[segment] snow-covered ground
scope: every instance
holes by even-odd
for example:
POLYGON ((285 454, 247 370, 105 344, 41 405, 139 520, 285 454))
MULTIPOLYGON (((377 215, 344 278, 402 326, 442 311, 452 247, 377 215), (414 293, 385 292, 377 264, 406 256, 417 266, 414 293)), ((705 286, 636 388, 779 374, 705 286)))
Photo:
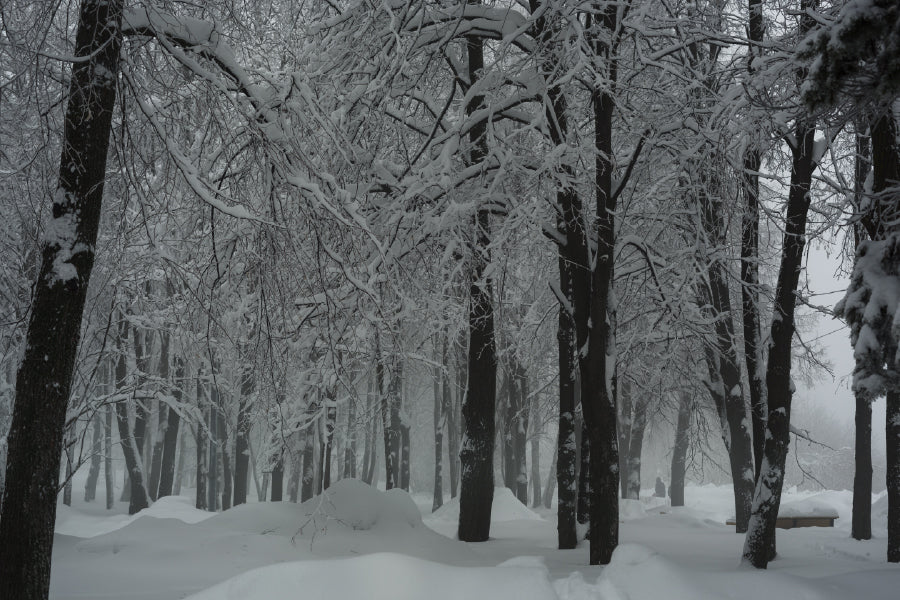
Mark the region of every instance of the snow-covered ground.
POLYGON ((880 496, 873 497, 873 540, 860 543, 849 538, 851 495, 848 491, 804 492, 787 490, 783 501, 797 510, 835 511, 840 517, 835 528, 812 528, 778 531, 779 556, 765 572, 739 566, 743 538, 723 523, 733 512, 730 487, 706 485, 686 489, 686 507, 673 509, 656 497, 622 502, 621 544, 608 567, 587 567, 587 545, 568 551, 556 550, 555 511, 526 508, 506 488, 496 488, 490 541, 471 545, 453 539, 459 507, 454 500, 430 515, 431 497, 379 491, 352 479, 336 483, 327 494, 304 503, 252 503, 218 514, 197 511, 189 496, 165 498, 132 518, 120 513, 127 505, 117 502, 117 511, 104 511, 101 502, 59 506, 50 593, 53 600, 110 598, 159 600, 191 597, 197 600, 422 599, 435 600, 478 597, 493 600, 637 600, 754 599, 896 599, 900 588, 900 566, 885 564, 886 501, 880 496))

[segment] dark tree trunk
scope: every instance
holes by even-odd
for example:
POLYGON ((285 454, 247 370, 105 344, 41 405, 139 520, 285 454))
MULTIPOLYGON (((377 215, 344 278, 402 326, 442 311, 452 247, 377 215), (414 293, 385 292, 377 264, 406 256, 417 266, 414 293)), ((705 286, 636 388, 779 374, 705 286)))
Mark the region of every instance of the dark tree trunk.
MULTIPOLYGON (((765 389, 763 383, 762 360, 760 341, 759 292, 759 181, 758 174, 761 164, 761 152, 756 143, 751 142, 743 154, 742 184, 745 204, 742 220, 741 257, 742 309, 745 361, 748 375, 751 409, 755 479, 759 476, 765 437, 766 408, 765 389)), ((753 59, 762 55, 761 45, 764 40, 765 27, 764 23, 762 0, 748 0, 749 16, 748 36, 750 43, 748 57, 748 70, 754 74, 753 59)))
POLYGON ((332 451, 337 410, 333 397, 329 397, 327 401, 324 426, 325 432, 325 436, 323 448, 323 475, 322 490, 328 489, 331 485, 332 455, 332 451))
MULTIPOLYGON (((543 492, 543 505, 546 509, 550 509, 552 505, 552 497, 558 481, 558 458, 560 449, 560 445, 558 442, 555 448, 550 470, 543 492)), ((571 525, 574 529, 574 508, 573 508, 569 517, 573 524, 571 525)), ((575 477, 571 477, 573 481, 572 485, 573 491, 576 486, 574 482, 575 477)), ((575 464, 573 460, 572 464, 573 468, 575 464)), ((574 499, 571 504, 574 507, 574 499)), ((563 550, 568 548, 559 548, 563 550)))
POLYGON ((374 385, 370 376, 367 388, 365 417, 365 445, 362 470, 362 478, 365 483, 372 485, 377 459, 376 455, 377 445, 377 425, 378 421, 373 403, 374 385))
POLYGON ((532 425, 531 438, 531 472, 532 494, 532 507, 536 508, 542 505, 542 495, 540 471, 540 441, 541 435, 540 426, 537 417, 537 401, 535 400, 530 409, 531 414, 530 417, 532 425))
POLYGON ((410 488, 410 481, 411 477, 410 466, 410 426, 405 422, 401 424, 400 431, 401 434, 400 439, 401 446, 400 451, 400 488, 408 492, 410 488))
POLYGON ((578 477, 578 493, 576 515, 577 522, 582 525, 590 523, 590 509, 592 498, 592 492, 590 472, 590 437, 582 418, 579 427, 580 432, 578 446, 580 450, 578 458, 579 462, 578 477))
POLYGON ((672 507, 684 506, 684 494, 686 467, 686 459, 689 441, 691 409, 691 398, 689 392, 682 392, 680 400, 676 426, 675 439, 673 449, 671 467, 671 477, 669 491, 672 507))
MULTIPOLYGON (((722 434, 730 462, 734 496, 737 534, 745 532, 749 522, 755 476, 751 429, 743 394, 741 373, 735 343, 734 323, 726 272, 722 257, 708 257, 707 276, 708 289, 703 290, 705 312, 713 319, 716 342, 712 352, 706 351, 711 379, 718 382, 711 391, 715 398, 722 428, 722 434)), ((701 188, 697 192, 704 229, 714 246, 721 247, 725 240, 724 212, 720 201, 714 199, 705 188, 708 177, 704 177, 701 169, 701 188)))
POLYGON ((613 56, 612 40, 617 29, 617 7, 611 4, 593 18, 590 41, 592 53, 606 69, 605 78, 608 86, 594 90, 592 96, 595 160, 596 220, 594 226, 597 247, 590 282, 589 300, 579 299, 577 291, 575 309, 578 348, 586 348, 578 358, 582 377, 581 399, 586 436, 590 441, 590 465, 591 495, 589 537, 590 541, 589 564, 608 564, 618 543, 618 512, 619 480, 617 418, 613 386, 613 374, 608 366, 615 363, 615 345, 610 317, 614 264, 616 198, 612 188, 612 118, 614 107, 611 88, 616 80, 616 62, 613 56))
MULTIPOLYGON (((151 499, 155 501, 158 496, 159 487, 161 476, 163 452, 165 443, 165 438, 168 425, 168 411, 166 406, 162 401, 157 401, 158 413, 157 433, 153 447, 150 474, 149 490, 151 499)), ((160 346, 158 370, 160 381, 169 382, 169 336, 168 332, 161 332, 160 337, 160 346)))
POLYGON ((288 484, 288 492, 290 501, 294 503, 298 503, 299 491, 299 485, 302 473, 302 455, 298 452, 291 453, 291 469, 288 484))
MULTIPOLYGON (((150 393, 147 387, 147 374, 149 362, 149 352, 152 341, 149 330, 141 331, 135 327, 131 329, 135 353, 135 362, 137 369, 137 389, 134 396, 135 404, 135 413, 133 434, 138 454, 146 473, 150 470, 144 462, 148 457, 145 451, 145 444, 147 436, 147 422, 149 414, 148 407, 150 393)), ((148 493, 148 497, 152 495, 148 493)))
MULTIPOLYGON (((134 514, 148 506, 148 499, 144 484, 144 473, 137 442, 130 427, 127 401, 120 399, 116 404, 116 409, 118 428, 121 445, 125 460, 129 483, 129 514, 134 514)), ((115 370, 117 392, 123 388, 127 375, 126 342, 128 335, 129 324, 124 315, 120 315, 120 320, 117 331, 117 347, 119 352, 115 370)))
POLYGON ((100 471, 103 447, 102 442, 102 426, 99 411, 92 420, 92 446, 91 461, 88 476, 85 487, 85 493, 84 498, 86 502, 90 502, 94 500, 96 496, 96 489, 100 471))
POLYGON ((219 420, 217 416, 219 397, 214 370, 209 386, 209 406, 207 423, 209 432, 208 449, 207 496, 207 509, 214 512, 218 510, 219 480, 219 461, 220 433, 218 429, 219 420))
POLYGON ((887 555, 887 561, 893 563, 900 563, 900 391, 894 388, 886 393, 886 480, 888 499, 888 509, 887 528, 888 532, 887 555))
MULTIPOLYGON (((478 208, 474 219, 471 263, 469 267, 469 322, 468 382, 462 413, 464 442, 460 452, 461 467, 460 508, 458 539, 471 542, 485 541, 489 538, 494 485, 493 460, 494 453, 497 365, 495 350, 493 288, 490 276, 484 276, 490 261, 489 247, 491 239, 490 212, 485 208, 478 208)), ((482 122, 472 127, 469 133, 470 150, 468 163, 475 166, 483 162, 488 154, 486 125, 482 122)), ((466 39, 469 81, 475 85, 484 67, 483 52, 483 40, 479 37, 471 36, 466 39)), ((485 106, 484 97, 475 93, 466 105, 466 114, 471 115, 485 106)), ((470 0, 470 4, 480 3, 470 0)))
POLYGON ((527 506, 528 500, 527 444, 527 432, 529 422, 527 377, 524 369, 519 361, 514 359, 514 378, 517 382, 515 389, 518 399, 516 403, 517 409, 516 417, 513 423, 514 429, 513 435, 515 464, 515 494, 518 500, 527 506))
MULTIPOLYGON (((789 442, 792 392, 791 369, 791 348, 795 325, 796 291, 802 264, 812 176, 815 166, 813 159, 814 137, 814 122, 802 116, 795 127, 791 175, 781 262, 775 297, 773 322, 771 327, 768 364, 766 374, 768 405, 767 431, 761 472, 754 496, 752 513, 743 551, 743 559, 758 568, 766 568, 775 542, 775 526, 781 498, 785 465, 789 442)), ((806 15, 801 18, 801 34, 813 26, 812 17, 806 15)), ((802 5, 805 11, 813 0, 804 0, 802 5)))
POLYGON ((187 435, 183 430, 180 435, 180 439, 178 455, 175 471, 175 477, 173 489, 173 495, 180 495, 184 471, 185 456, 187 452, 187 442, 186 444, 187 435))
POLYGON ((314 464, 314 436, 312 432, 308 430, 304 434, 303 448, 302 455, 303 465, 301 489, 301 502, 305 502, 314 496, 315 465, 314 464))
MULTIPOLYGON (((158 497, 162 497, 172 495, 175 476, 176 456, 180 425, 180 416, 178 411, 170 408, 167 412, 167 423, 165 429, 158 493, 158 497)), ((175 371, 172 392, 175 403, 180 404, 183 399, 183 388, 185 377, 185 370, 184 361, 177 355, 174 359, 175 371)))
POLYGON ((400 380, 394 368, 386 368, 384 363, 385 359, 381 352, 376 335, 376 353, 377 357, 376 374, 381 400, 381 409, 383 429, 385 460, 385 489, 389 490, 399 485, 399 461, 400 435, 399 426, 400 380), (390 377, 389 381, 385 382, 385 377, 390 377))
POLYGON ((279 502, 283 500, 284 459, 284 452, 279 452, 278 457, 272 471, 271 478, 271 490, 270 501, 275 502, 279 502))
MULTIPOLYGON (((443 476, 442 465, 443 431, 445 423, 444 402, 444 396, 441 391, 442 367, 434 367, 433 372, 433 426, 435 454, 432 513, 443 505, 443 493, 442 482, 443 476)), ((442 364, 446 365, 446 342, 445 340, 442 355, 442 364)))
POLYGON ((255 388, 255 379, 252 367, 246 366, 241 379, 240 397, 238 410, 237 425, 235 436, 235 461, 234 506, 246 503, 249 483, 249 437, 251 426, 250 409, 251 397, 255 388))
POLYGON ((355 401, 352 397, 348 402, 346 440, 344 454, 343 478, 357 478, 357 470, 356 413, 356 406, 355 401))
POLYGON ((461 400, 465 395, 468 377, 464 360, 461 347, 458 356, 456 373, 457 377, 456 390, 447 417, 448 457, 451 498, 456 498, 458 493, 460 458, 460 437, 459 428, 461 400))
POLYGON ((35 286, 23 357, 19 367, 11 425, 7 441, 7 464, 0 522, 0 590, 10 591, 23 600, 47 599, 49 592, 50 568, 58 481, 66 414, 86 295, 93 263, 98 229, 122 35, 120 28, 122 8, 121 0, 82 0, 73 54, 86 59, 73 62, 66 112, 58 185, 51 208, 52 221, 41 244, 42 259, 39 277, 35 286))
POLYGON ((858 540, 871 540, 872 472, 871 437, 872 427, 872 408, 871 401, 862 394, 856 393, 855 429, 855 466, 853 495, 851 537, 858 540))
POLYGON ((105 441, 104 473, 105 479, 106 505, 106 510, 111 510, 114 505, 114 476, 112 458, 113 447, 112 442, 112 431, 113 409, 111 406, 107 405, 105 409, 105 423, 104 427, 105 441))
POLYGON ((621 498, 629 498, 628 481, 629 483, 629 453, 631 448, 630 439, 634 418, 634 408, 632 402, 632 396, 630 392, 630 385, 627 379, 623 383, 623 389, 619 399, 617 410, 618 412, 618 442, 620 450, 619 458, 620 486, 621 498))
MULTIPOLYGON (((643 441, 647 421, 646 415, 648 400, 645 396, 634 402, 634 414, 629 439, 627 473, 627 498, 639 500, 641 485, 641 461, 643 441)), ((623 391, 629 386, 625 385, 623 391)))
POLYGON ((208 455, 209 443, 206 427, 204 423, 207 410, 203 408, 203 385, 201 373, 198 368, 197 395, 197 405, 200 409, 202 417, 201 422, 197 423, 195 435, 196 455, 196 472, 195 476, 196 492, 196 508, 201 510, 215 510, 214 506, 210 509, 207 500, 208 477, 209 473, 209 459, 208 455))
POLYGON ((217 429, 220 441, 219 446, 221 450, 222 478, 222 487, 220 504, 223 510, 228 510, 231 506, 233 487, 231 457, 228 450, 229 446, 228 441, 228 432, 225 417, 224 407, 222 405, 220 397, 217 407, 217 429))

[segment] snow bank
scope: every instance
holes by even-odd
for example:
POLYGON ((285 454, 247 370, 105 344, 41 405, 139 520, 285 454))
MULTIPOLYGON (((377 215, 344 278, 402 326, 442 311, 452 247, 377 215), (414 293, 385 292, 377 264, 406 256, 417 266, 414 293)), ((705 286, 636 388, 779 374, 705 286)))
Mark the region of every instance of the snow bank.
POLYGON ((109 533, 127 526, 140 518, 149 517, 156 519, 173 519, 192 524, 214 517, 215 513, 199 510, 195 508, 191 499, 181 496, 168 496, 158 500, 149 507, 133 515, 113 514, 88 514, 60 503, 57 508, 57 516, 55 526, 55 532, 59 534, 82 538, 88 538, 109 533))
POLYGON ((461 598, 489 598, 493 600, 556 600, 557 596, 550 582, 545 568, 520 564, 504 565, 498 568, 484 567, 454 567, 398 554, 379 553, 361 557, 322 561, 293 562, 267 566, 239 575, 190 597, 190 600, 291 600, 301 597, 305 600, 361 599, 372 600, 455 600, 461 598))
POLYGON ((778 516, 792 518, 805 516, 839 518, 838 510, 830 503, 823 499, 813 497, 780 504, 778 516))
MULTIPOLYGON (((491 523, 524 520, 544 521, 541 516, 520 502, 507 487, 495 487, 491 513, 491 523)), ((459 498, 453 498, 425 519, 429 522, 457 523, 459 519, 459 498)))

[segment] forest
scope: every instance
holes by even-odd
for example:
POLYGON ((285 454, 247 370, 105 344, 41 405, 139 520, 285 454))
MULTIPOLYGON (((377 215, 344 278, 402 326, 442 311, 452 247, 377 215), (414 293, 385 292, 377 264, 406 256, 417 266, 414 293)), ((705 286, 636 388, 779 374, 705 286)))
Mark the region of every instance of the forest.
POLYGON ((900 574, 900 3, 888 0, 1 0, 0 5, 0 597, 28 600, 83 597, 197 598, 622 598, 895 597, 900 574), (798 409, 798 396, 826 378, 845 381, 847 409, 829 415, 829 399, 798 409), (829 343, 853 354, 844 371, 828 359, 829 343), (783 519, 819 521, 828 529, 785 529, 783 519))

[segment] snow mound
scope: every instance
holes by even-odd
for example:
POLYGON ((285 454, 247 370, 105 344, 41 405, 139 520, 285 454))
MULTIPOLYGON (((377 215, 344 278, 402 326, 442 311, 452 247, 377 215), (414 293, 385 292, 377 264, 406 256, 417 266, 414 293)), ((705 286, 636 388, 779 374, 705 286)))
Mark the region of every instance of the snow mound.
POLYGON ((87 514, 77 509, 58 503, 55 531, 58 534, 82 538, 90 538, 112 532, 127 526, 139 519, 145 517, 150 517, 154 519, 175 519, 184 523, 194 524, 213 517, 215 513, 196 509, 191 499, 181 496, 168 496, 159 499, 150 506, 131 516, 122 514, 98 515, 87 514))
POLYGON ((422 524, 421 513, 409 494, 399 488, 382 492, 357 479, 342 479, 333 485, 321 495, 300 505, 300 510, 317 518, 333 520, 354 530, 371 530, 382 526, 387 527, 402 526, 417 527, 422 524))
MULTIPOLYGON (((544 521, 541 516, 520 502, 507 487, 495 487, 491 513, 491 523, 526 520, 544 521)), ((459 498, 453 498, 425 519, 428 521, 435 522, 449 522, 456 523, 459 519, 459 498)))
POLYGON ((244 573, 191 596, 189 600, 291 600, 301 597, 305 600, 359 599, 376 600, 455 600, 461 598, 490 598, 494 600, 556 600, 557 596, 544 568, 538 566, 466 567, 449 566, 398 554, 378 553, 365 556, 344 559, 285 563, 267 566, 244 573))

